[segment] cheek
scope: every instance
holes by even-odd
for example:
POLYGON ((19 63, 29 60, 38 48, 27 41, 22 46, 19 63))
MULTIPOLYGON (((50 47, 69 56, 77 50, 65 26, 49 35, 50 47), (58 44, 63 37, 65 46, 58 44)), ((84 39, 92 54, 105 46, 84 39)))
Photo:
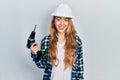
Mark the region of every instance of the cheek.
POLYGON ((54 24, 56 29, 58 30, 58 24, 54 23, 56 24, 54 24))
POLYGON ((55 26, 59 25, 59 22, 54 22, 55 26))
POLYGON ((67 22, 65 22, 65 25, 68 26, 70 24, 67 22))
POLYGON ((70 27, 68 26, 70 25, 66 24, 66 28, 70 27))

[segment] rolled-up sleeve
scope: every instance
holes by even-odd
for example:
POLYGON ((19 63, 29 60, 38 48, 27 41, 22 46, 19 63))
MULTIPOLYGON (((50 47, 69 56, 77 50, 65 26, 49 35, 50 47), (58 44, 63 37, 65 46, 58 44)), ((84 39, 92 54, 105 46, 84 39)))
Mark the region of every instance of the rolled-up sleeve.
MULTIPOLYGON (((42 68, 46 68, 48 57, 48 52, 45 53, 47 54, 43 56, 45 57, 39 58, 39 55, 40 53, 35 54, 31 53, 31 58, 32 56, 33 60, 37 66, 37 67, 42 68)), ((48 50, 48 41, 49 41, 47 36, 45 36, 41 41, 41 50, 44 49, 48 50)))

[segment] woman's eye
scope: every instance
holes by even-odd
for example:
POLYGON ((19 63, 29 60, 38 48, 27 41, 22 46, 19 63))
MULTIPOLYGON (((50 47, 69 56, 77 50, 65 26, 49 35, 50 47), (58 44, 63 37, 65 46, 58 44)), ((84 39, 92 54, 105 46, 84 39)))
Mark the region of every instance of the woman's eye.
POLYGON ((65 21, 68 21, 68 19, 65 19, 65 21))
POLYGON ((57 21, 60 21, 60 18, 56 18, 57 21))

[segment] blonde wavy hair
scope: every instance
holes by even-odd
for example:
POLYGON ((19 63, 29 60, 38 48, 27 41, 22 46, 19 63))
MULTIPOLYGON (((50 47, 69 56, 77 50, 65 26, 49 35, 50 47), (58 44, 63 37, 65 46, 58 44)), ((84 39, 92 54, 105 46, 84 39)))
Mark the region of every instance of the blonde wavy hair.
MULTIPOLYGON (((65 51, 64 56, 64 65, 65 65, 64 69, 68 68, 69 67, 73 67, 74 65, 74 63, 76 59, 75 50, 77 45, 76 38, 77 33, 74 27, 73 23, 71 19, 69 19, 68 22, 69 25, 66 30, 65 34, 65 38, 66 42, 64 46, 65 51)), ((56 39, 57 30, 54 23, 55 19, 55 16, 54 16, 51 22, 50 29, 50 36, 49 51, 51 63, 53 66, 57 66, 58 64, 56 64, 57 61, 59 63, 59 61, 57 57, 57 37, 56 39)))

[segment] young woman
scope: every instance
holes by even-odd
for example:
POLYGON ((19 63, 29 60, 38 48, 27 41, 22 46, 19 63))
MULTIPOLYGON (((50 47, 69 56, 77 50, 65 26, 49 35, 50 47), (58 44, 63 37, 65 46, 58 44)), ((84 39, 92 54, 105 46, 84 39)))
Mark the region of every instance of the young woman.
POLYGON ((61 4, 56 8, 55 12, 52 13, 53 17, 53 18, 51 22, 50 29, 50 35, 44 37, 41 42, 41 49, 38 48, 38 44, 36 43, 32 43, 34 44, 30 47, 31 51, 31 56, 33 59, 33 60, 39 68, 43 68, 44 70, 43 80, 84 80, 83 75, 84 71, 83 62, 82 43, 74 27, 72 20, 73 17, 72 12, 70 8, 67 4, 61 4), (44 53, 38 53, 43 50, 47 51, 44 53), (41 54, 42 56, 42 57, 40 56, 41 54))

